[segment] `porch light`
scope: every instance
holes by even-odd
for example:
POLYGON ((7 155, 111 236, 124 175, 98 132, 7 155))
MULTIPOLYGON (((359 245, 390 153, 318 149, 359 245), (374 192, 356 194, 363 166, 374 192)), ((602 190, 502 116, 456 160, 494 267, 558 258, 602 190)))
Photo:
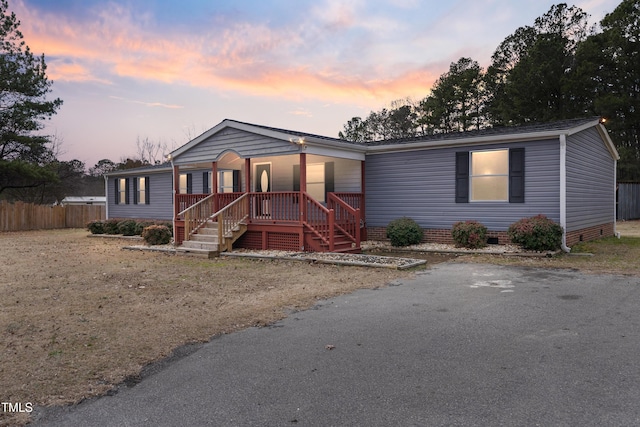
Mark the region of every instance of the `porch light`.
POLYGON ((167 161, 171 161, 172 159, 172 155, 170 154, 168 154, 164 157, 166 157, 167 161))
POLYGON ((291 138, 290 137, 289 142, 296 145, 304 145, 305 141, 304 142, 304 138, 300 137, 298 138, 291 138))
POLYGON ((605 122, 606 124, 607 119, 605 117, 601 117, 600 119, 600 123, 604 124, 605 122))

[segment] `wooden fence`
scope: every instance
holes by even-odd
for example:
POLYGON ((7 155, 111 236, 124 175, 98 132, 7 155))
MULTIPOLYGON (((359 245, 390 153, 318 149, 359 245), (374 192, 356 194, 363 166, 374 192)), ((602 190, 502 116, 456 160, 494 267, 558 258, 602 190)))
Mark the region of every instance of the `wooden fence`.
POLYGON ((96 220, 103 220, 106 216, 106 210, 105 206, 93 205, 73 205, 61 206, 39 205, 21 202, 9 203, 5 201, 0 201, 0 232, 9 231, 18 231, 44 229, 71 228, 84 228, 89 221, 96 220))
POLYGON ((617 200, 617 220, 631 220, 640 218, 640 183, 623 183, 618 183, 617 200))

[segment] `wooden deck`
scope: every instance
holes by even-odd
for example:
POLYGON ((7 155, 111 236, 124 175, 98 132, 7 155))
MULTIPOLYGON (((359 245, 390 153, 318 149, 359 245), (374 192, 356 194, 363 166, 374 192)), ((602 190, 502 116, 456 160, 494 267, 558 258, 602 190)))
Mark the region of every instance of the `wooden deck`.
POLYGON ((242 209, 237 208, 238 214, 236 219, 246 226, 246 230, 233 246, 252 249, 271 249, 319 252, 360 252, 364 219, 361 208, 364 204, 362 193, 328 193, 326 206, 316 201, 307 192, 272 192, 258 193, 245 193, 195 194, 176 194, 176 243, 180 244, 192 234, 197 232, 198 224, 203 224, 230 205, 242 205, 242 209))

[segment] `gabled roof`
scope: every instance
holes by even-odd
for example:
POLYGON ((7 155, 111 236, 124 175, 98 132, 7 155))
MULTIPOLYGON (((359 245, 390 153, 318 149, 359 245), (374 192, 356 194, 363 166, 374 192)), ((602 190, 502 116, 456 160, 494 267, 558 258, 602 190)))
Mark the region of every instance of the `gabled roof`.
POLYGON ((546 123, 534 123, 525 125, 496 127, 473 131, 445 133, 440 133, 416 137, 366 142, 356 142, 302 132, 248 123, 227 119, 175 150, 170 155, 175 158, 215 134, 226 128, 232 128, 295 143, 303 141, 308 144, 372 154, 386 152, 448 147, 453 146, 475 145, 549 139, 555 139, 562 135, 571 135, 596 126, 609 150, 614 158, 620 158, 605 128, 600 123, 600 117, 591 117, 566 120, 546 123))
POLYGON ((304 132, 289 130, 242 122, 229 119, 225 119, 220 123, 177 149, 170 153, 171 158, 175 158, 219 132, 227 128, 231 128, 293 143, 304 141, 305 144, 310 144, 333 147, 340 147, 351 150, 359 147, 361 150, 365 144, 343 140, 336 138, 312 134, 304 132))
POLYGON ((169 170, 173 170, 170 162, 165 162, 160 164, 144 166, 135 168, 114 170, 106 174, 106 176, 117 175, 119 176, 124 175, 139 175, 145 173, 152 173, 161 172, 169 170))

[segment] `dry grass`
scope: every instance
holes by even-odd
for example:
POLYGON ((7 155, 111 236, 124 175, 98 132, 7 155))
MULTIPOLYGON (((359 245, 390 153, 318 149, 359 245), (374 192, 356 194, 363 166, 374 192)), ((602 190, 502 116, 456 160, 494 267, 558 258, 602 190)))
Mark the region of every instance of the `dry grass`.
MULTIPOLYGON (((265 325, 284 317, 288 311, 308 308, 321 299, 363 288, 378 287, 411 273, 392 270, 312 264, 290 261, 265 261, 224 258, 211 260, 147 252, 121 250, 124 241, 90 238, 81 229, 0 234, 0 248, 3 258, 0 274, 0 401, 41 405, 67 404, 105 393, 128 377, 137 375, 144 366, 169 355, 174 348, 186 343, 207 341, 213 336, 255 325, 265 325)), ((27 416, 11 416, 0 411, 0 426, 27 422, 27 416)))
POLYGON ((572 247, 571 254, 562 254, 549 258, 529 258, 502 256, 491 256, 485 255, 460 257, 459 261, 500 264, 549 268, 571 268, 590 273, 607 274, 640 275, 640 225, 640 221, 627 221, 617 223, 617 229, 623 236, 619 239, 614 237, 601 239, 596 241, 581 243, 572 247))
MULTIPOLYGON (((176 348, 186 343, 208 341, 211 337, 248 327, 268 324, 284 317, 288 311, 308 308, 321 299, 363 288, 379 287, 397 278, 410 276, 411 272, 302 263, 291 261, 264 261, 228 258, 210 260, 169 255, 161 253, 122 250, 123 241, 87 237, 84 230, 56 230, 16 233, 0 233, 0 250, 3 255, 0 275, 0 402, 54 405, 71 403, 106 392, 129 377, 135 377, 145 365, 168 356, 176 348)), ((461 256, 458 261, 554 268, 573 268, 588 272, 640 275, 640 236, 606 239, 581 245, 573 251, 592 252, 593 257, 562 255, 551 258, 524 258, 489 255, 461 256)), ((15 416, 0 411, 0 426, 23 424, 29 420, 25 413, 15 416)), ((640 228, 640 222, 626 223, 629 236, 640 228)), ((451 258, 430 255, 430 264, 451 258)))

